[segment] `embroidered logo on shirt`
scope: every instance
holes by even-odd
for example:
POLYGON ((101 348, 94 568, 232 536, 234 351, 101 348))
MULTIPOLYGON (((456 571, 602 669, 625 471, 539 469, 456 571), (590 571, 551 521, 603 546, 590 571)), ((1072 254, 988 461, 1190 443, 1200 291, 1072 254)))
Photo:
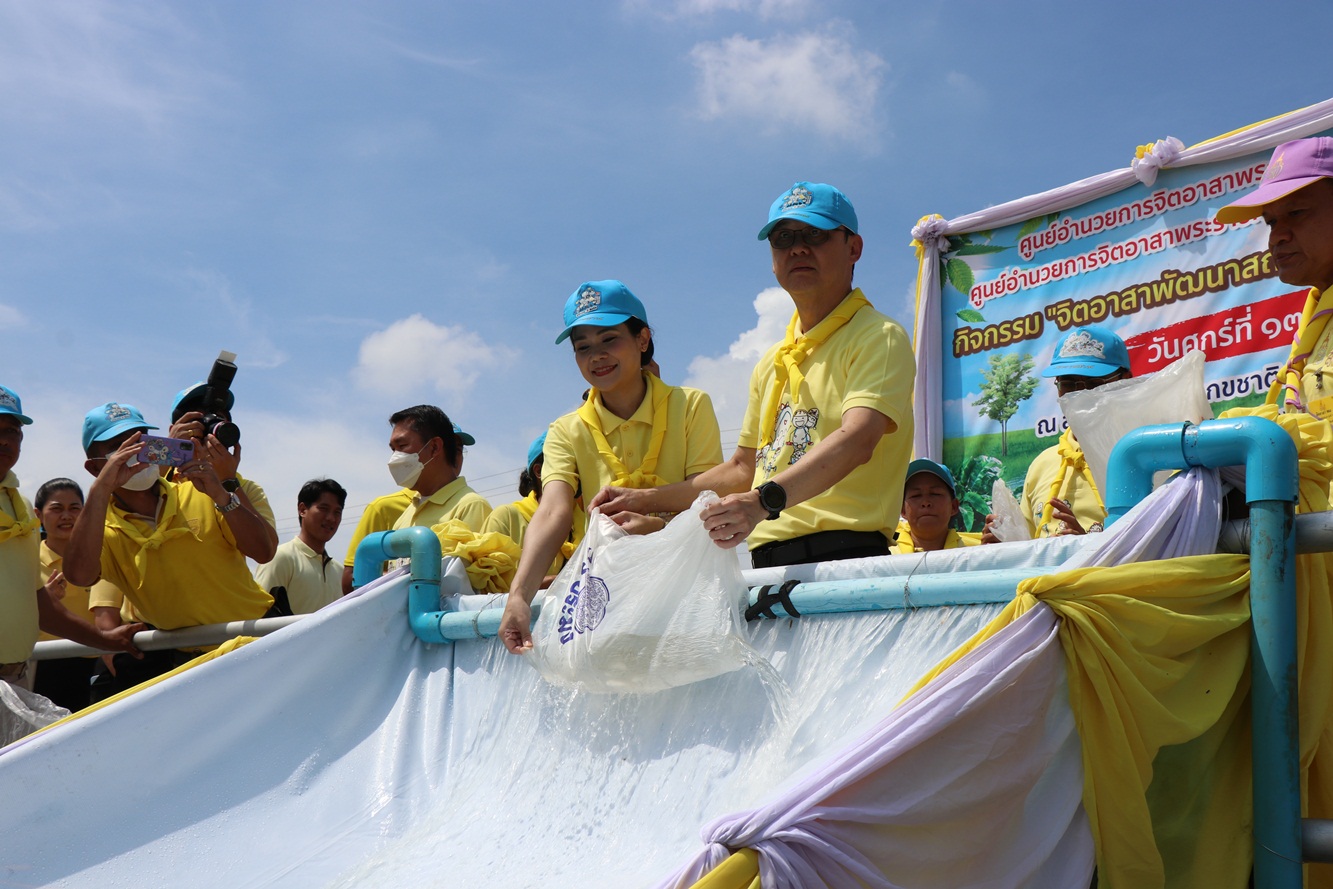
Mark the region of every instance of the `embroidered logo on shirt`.
POLYGON ((820 413, 819 408, 792 410, 791 406, 784 402, 780 406, 775 419, 773 441, 757 452, 756 461, 766 479, 777 473, 780 457, 786 448, 792 449, 786 465, 793 465, 803 458, 813 444, 813 433, 819 421, 820 413))
POLYGON ((591 287, 586 287, 579 295, 576 305, 575 314, 581 316, 589 313, 599 308, 601 299, 601 292, 591 287))
POLYGON ((788 210, 797 207, 807 206, 813 203, 813 197, 811 192, 803 186, 798 186, 793 188, 791 192, 786 198, 783 203, 783 209, 788 210))
POLYGON ((126 419, 130 417, 131 413, 129 409, 116 403, 109 403, 105 409, 107 419, 114 422, 126 419))
POLYGON ((1081 331, 1068 337, 1059 352, 1059 357, 1064 358, 1072 357, 1105 359, 1105 345, 1085 331, 1081 331))

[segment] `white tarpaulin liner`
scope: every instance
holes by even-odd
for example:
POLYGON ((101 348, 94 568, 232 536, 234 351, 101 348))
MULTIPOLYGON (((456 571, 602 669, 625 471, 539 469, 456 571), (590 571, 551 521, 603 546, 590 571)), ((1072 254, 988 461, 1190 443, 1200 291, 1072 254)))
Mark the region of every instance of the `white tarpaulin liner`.
POLYGON ((508 655, 493 641, 427 647, 411 636, 405 613, 405 579, 399 576, 302 622, 87 717, 21 742, 0 755, 0 798, 7 801, 0 826, 0 885, 137 886, 647 886, 673 872, 698 851, 701 826, 727 812, 755 805, 800 768, 838 748, 887 714, 923 672, 981 627, 996 611, 990 606, 754 623, 754 643, 789 685, 784 718, 775 717, 769 694, 751 669, 649 696, 589 695, 549 686, 521 659, 508 655))

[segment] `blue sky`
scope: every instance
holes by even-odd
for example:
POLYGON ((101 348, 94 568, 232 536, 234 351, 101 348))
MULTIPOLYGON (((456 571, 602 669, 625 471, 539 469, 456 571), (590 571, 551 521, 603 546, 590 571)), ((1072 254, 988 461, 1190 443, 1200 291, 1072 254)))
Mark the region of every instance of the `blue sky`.
POLYGON ((329 474, 350 489, 347 531, 363 503, 393 487, 385 467, 389 412, 422 401, 438 403, 479 441, 466 457, 465 475, 496 504, 510 499, 527 444, 551 419, 573 408, 583 387, 567 345, 553 345, 564 300, 582 280, 620 277, 646 302, 665 379, 714 393, 728 451, 739 426, 745 377, 760 349, 778 337, 791 308, 773 285, 766 246, 754 239, 771 201, 797 178, 836 183, 856 204, 867 246, 856 280, 876 304, 911 329, 912 225, 926 212, 951 217, 1128 164, 1136 145, 1175 135, 1187 144, 1330 97, 1322 71, 1333 9, 1311 2, 1284 5, 1282 22, 1261 4, 876 3, 811 0, 618 0, 561 4, 518 2, 29 2, 3 0, 0 9, 0 323, 7 345, 0 382, 18 391, 33 419, 17 471, 28 494, 51 475, 84 476, 78 438, 83 411, 108 399, 133 403, 164 424, 173 393, 205 375, 220 348, 238 353, 236 418, 243 430, 243 470, 271 493, 284 540, 295 531, 295 492, 306 478, 329 474))

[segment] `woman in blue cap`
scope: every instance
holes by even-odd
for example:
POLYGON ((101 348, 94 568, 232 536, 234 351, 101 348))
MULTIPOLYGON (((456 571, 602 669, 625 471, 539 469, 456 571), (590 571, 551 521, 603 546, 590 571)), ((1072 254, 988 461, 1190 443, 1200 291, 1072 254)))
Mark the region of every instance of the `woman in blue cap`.
MULTIPOLYGON (((511 588, 500 632, 508 649, 516 654, 531 646, 529 605, 553 560, 575 525, 575 502, 582 494, 590 496, 606 485, 644 489, 683 481, 721 462, 720 430, 709 397, 699 390, 665 385, 651 370, 654 348, 646 311, 637 297, 619 280, 585 282, 565 301, 564 328, 555 342, 570 341, 578 369, 591 388, 583 406, 551 423, 543 450, 542 496, 526 533, 521 561, 511 588)), ((632 533, 648 533, 664 527, 665 516, 618 515, 615 520, 632 533)))

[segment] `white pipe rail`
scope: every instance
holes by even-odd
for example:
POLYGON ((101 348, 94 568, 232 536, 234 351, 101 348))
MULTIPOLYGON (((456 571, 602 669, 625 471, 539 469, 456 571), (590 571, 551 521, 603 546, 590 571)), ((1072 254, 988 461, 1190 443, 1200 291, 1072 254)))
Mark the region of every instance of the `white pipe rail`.
MULTIPOLYGON (((302 619, 307 615, 295 615, 206 625, 169 631, 159 630, 147 630, 135 634, 134 643, 142 651, 203 647, 217 645, 237 636, 265 636, 302 619)), ((102 654, 107 652, 67 640, 52 640, 37 643, 31 657, 36 660, 44 660, 102 654)))

